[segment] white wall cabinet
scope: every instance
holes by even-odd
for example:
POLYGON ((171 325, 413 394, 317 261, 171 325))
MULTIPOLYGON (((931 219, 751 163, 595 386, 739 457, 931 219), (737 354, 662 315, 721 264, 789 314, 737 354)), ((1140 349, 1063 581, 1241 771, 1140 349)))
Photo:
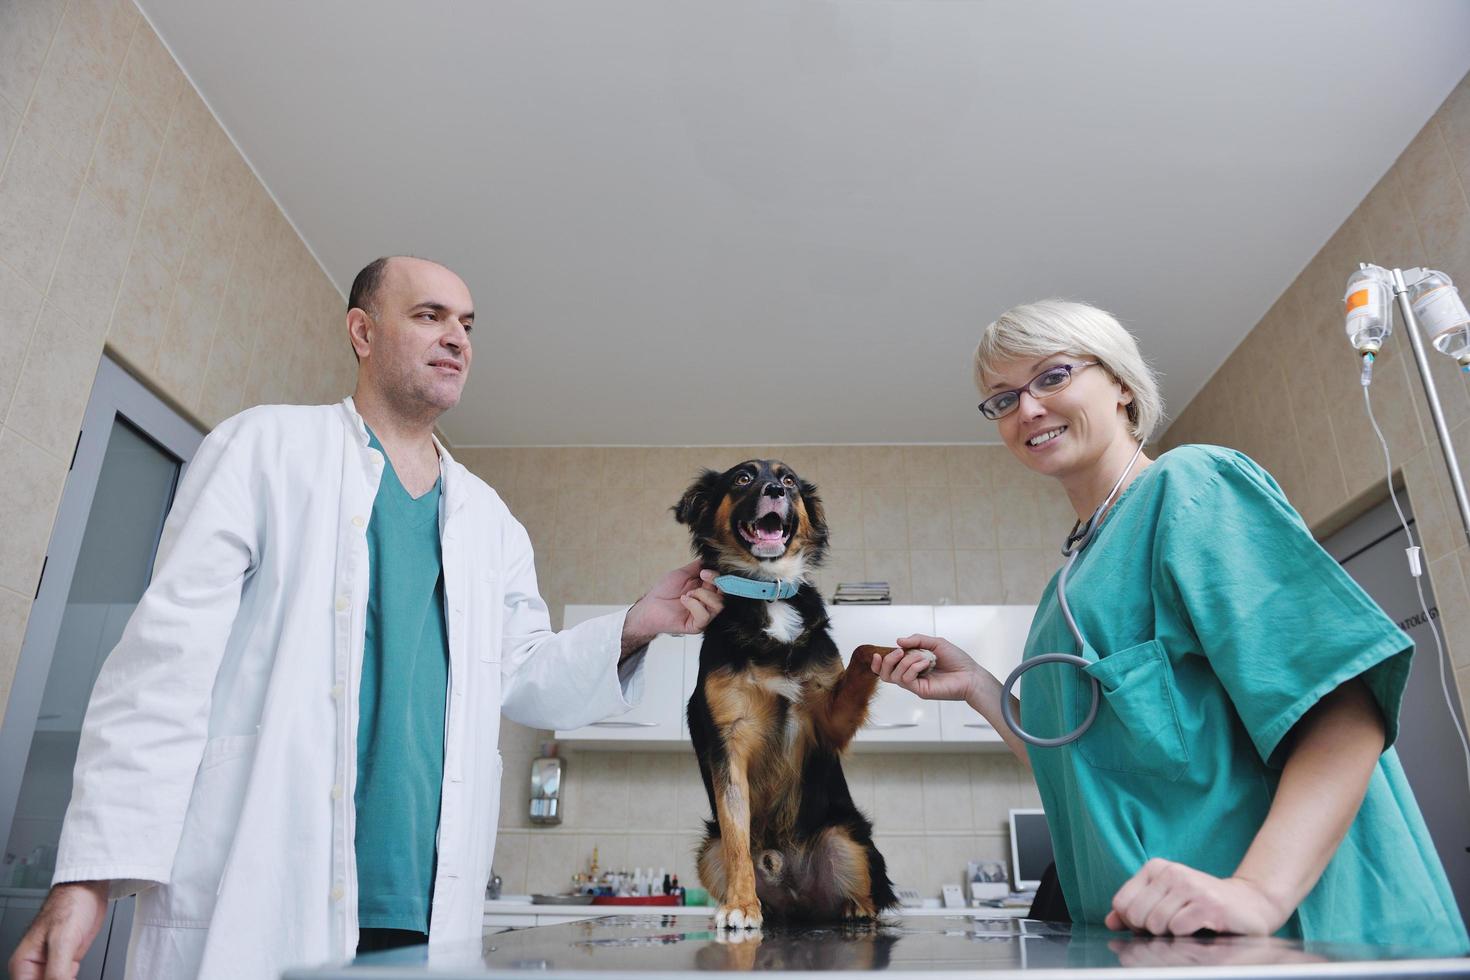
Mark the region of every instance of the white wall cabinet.
MULTIPOLYGON (((829 606, 834 641, 845 658, 862 644, 891 645, 896 638, 918 633, 943 636, 966 650, 1002 681, 1019 662, 1034 610, 1033 606, 845 606, 829 606)), ((659 636, 649 650, 643 698, 639 705, 625 714, 573 730, 555 732, 557 738, 583 749, 679 749, 689 746, 686 706, 697 679, 700 637, 659 636)), ((866 724, 853 743, 858 751, 959 749, 1003 745, 999 736, 979 714, 962 702, 928 702, 894 685, 880 684, 866 724)), ((563 621, 569 626, 618 610, 619 606, 567 605, 563 621)))
MULTIPOLYGON (((935 635, 944 637, 966 651, 1002 682, 1020 662, 1035 606, 943 606, 934 608, 935 635)), ((941 740, 952 743, 981 742, 1001 743, 1001 736, 980 714, 964 702, 946 701, 940 703, 941 740)))
MULTIPOLYGON (((687 731, 682 722, 682 703, 685 636, 661 636, 655 638, 646 654, 648 667, 644 672, 644 689, 640 703, 627 712, 577 729, 555 732, 557 739, 570 742, 593 741, 610 741, 622 743, 653 742, 681 742, 687 740, 687 731)), ((622 610, 623 606, 569 605, 565 607, 564 626, 571 627, 593 618, 622 610)))

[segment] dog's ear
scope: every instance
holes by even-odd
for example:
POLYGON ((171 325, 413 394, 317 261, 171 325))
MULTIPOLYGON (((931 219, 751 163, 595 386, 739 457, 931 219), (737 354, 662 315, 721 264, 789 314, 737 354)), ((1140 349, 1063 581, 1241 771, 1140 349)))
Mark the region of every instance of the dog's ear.
POLYGON ((714 470, 706 469, 688 489, 677 504, 672 508, 676 519, 679 523, 694 527, 704 521, 714 503, 715 497, 722 474, 714 470))
POLYGON ((800 491, 810 520, 815 526, 825 529, 826 523, 824 507, 815 485, 803 479, 799 481, 800 491))
POLYGON ((825 510, 815 485, 805 480, 800 480, 799 485, 807 526, 807 543, 813 563, 818 565, 822 563, 829 540, 829 532, 825 515, 825 510))

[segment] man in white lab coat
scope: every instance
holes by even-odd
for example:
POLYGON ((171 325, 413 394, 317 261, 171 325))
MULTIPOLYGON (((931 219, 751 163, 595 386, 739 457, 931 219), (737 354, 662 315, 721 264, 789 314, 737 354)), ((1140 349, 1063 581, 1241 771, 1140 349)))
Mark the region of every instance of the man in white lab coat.
POLYGON ((538 592, 529 537, 492 489, 455 462, 431 434, 437 417, 458 402, 472 360, 473 301, 460 277, 436 263, 401 256, 374 262, 355 281, 345 326, 360 363, 356 394, 335 406, 260 406, 221 423, 204 441, 184 477, 160 543, 154 578, 99 677, 87 711, 51 895, 9 963, 14 978, 70 976, 100 927, 109 897, 138 894, 127 974, 152 980, 276 977, 285 966, 350 958, 356 951, 426 932, 431 944, 478 939, 495 835, 502 772, 497 746, 501 714, 536 728, 574 728, 627 709, 641 695, 643 650, 656 633, 698 633, 721 608, 720 595, 695 563, 667 574, 630 609, 554 634, 538 592))

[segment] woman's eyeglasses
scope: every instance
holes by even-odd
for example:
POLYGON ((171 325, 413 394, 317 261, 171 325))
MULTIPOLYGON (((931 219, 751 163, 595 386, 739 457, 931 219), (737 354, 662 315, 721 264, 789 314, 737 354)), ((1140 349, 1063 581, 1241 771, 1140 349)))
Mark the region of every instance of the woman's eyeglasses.
POLYGON ((991 420, 998 420, 1012 413, 1019 405, 1020 394, 1024 391, 1029 392, 1035 399, 1043 399, 1064 389, 1071 383, 1073 373, 1086 367, 1101 364, 1096 361, 1073 364, 1062 364, 1052 365, 1034 377, 1024 386, 999 392, 990 396, 979 404, 979 411, 991 420))

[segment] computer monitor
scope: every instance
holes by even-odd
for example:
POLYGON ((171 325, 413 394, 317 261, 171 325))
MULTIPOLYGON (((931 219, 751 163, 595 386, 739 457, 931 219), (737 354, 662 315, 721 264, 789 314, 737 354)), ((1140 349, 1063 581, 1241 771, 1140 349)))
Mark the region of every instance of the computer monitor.
POLYGON ((1040 809, 1010 809, 1009 814, 1012 878, 1013 886, 1017 891, 1036 890, 1047 867, 1053 860, 1052 843, 1044 811, 1040 809))

